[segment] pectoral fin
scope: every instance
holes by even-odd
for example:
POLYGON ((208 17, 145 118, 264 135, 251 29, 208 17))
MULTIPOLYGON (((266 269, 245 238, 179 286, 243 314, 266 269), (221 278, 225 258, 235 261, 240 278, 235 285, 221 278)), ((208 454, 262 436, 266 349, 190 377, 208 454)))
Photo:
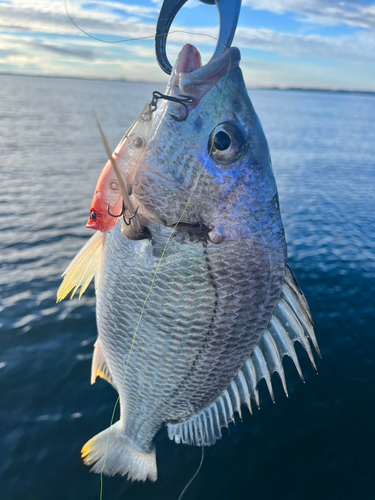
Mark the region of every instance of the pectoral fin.
POLYGON ((63 274, 64 278, 57 293, 57 302, 61 301, 71 292, 71 298, 72 298, 80 286, 79 298, 80 298, 88 286, 100 266, 101 261, 104 237, 104 233, 97 231, 88 241, 79 252, 63 274))

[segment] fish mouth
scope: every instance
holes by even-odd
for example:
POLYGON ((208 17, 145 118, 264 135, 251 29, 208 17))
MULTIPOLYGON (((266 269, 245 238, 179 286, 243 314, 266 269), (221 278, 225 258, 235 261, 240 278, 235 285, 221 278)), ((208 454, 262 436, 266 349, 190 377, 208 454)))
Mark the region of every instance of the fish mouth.
POLYGON ((190 44, 186 44, 182 49, 173 67, 172 73, 167 90, 167 94, 177 98, 183 95, 191 97, 195 100, 187 105, 189 110, 194 109, 205 95, 216 85, 220 79, 231 71, 239 67, 241 57, 239 49, 235 47, 231 47, 221 55, 202 66, 201 56, 197 48, 190 44))
POLYGON ((94 222, 90 218, 86 224, 86 228, 92 229, 95 230, 100 230, 101 228, 100 224, 98 222, 94 222))

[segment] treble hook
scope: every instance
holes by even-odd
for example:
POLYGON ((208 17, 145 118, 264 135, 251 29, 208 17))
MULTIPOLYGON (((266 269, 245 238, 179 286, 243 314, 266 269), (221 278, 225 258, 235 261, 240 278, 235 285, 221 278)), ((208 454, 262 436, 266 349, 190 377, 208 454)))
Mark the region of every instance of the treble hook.
POLYGON ((126 215, 126 208, 124 202, 122 202, 122 210, 120 214, 116 215, 111 213, 109 205, 107 207, 107 212, 111 217, 118 218, 122 216, 125 224, 128 226, 130 226, 131 222, 132 219, 136 216, 138 212, 139 206, 138 206, 133 214, 129 216, 126 215))
POLYGON ((187 107, 186 103, 190 103, 194 102, 194 98, 190 96, 181 95, 177 97, 166 95, 158 91, 154 91, 152 99, 150 105, 151 111, 155 111, 157 107, 157 102, 159 99, 163 99, 178 103, 182 105, 185 109, 185 115, 182 117, 177 117, 176 115, 169 113, 172 119, 179 122, 185 121, 188 117, 189 113, 188 107, 187 107))

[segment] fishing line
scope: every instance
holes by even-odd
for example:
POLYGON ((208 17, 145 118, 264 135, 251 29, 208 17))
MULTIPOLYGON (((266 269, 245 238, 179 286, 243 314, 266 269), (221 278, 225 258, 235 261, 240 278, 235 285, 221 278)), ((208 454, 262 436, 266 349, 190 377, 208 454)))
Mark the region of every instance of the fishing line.
MULTIPOLYGON (((165 253, 172 237, 183 217, 197 188, 199 182, 209 160, 213 147, 214 141, 212 140, 209 148, 207 157, 203 165, 198 174, 195 182, 185 206, 177 222, 168 237, 153 275, 148 293, 143 303, 140 314, 132 339, 129 351, 124 368, 124 375, 121 387, 119 392, 124 388, 127 370, 137 335, 144 313, 147 303, 152 291, 158 271, 164 258, 165 253)), ((219 117, 221 110, 225 86, 231 67, 231 58, 228 48, 218 39, 214 36, 202 33, 190 32, 183 30, 173 30, 168 34, 181 33, 209 37, 222 45, 229 58, 228 70, 224 77, 222 89, 219 100, 219 104, 217 110, 217 114, 216 127, 219 123, 219 117)), ((146 39, 155 37, 155 35, 135 38, 131 38, 114 41, 105 41, 91 35, 78 26, 69 14, 66 0, 64 0, 67 15, 71 22, 82 32, 91 38, 104 43, 120 43, 146 39)), ((103 498, 103 472, 105 467, 108 449, 110 431, 109 430, 106 445, 103 464, 100 474, 100 500, 103 498)), ((178 500, 182 500, 181 499, 186 490, 199 472, 203 462, 204 454, 204 448, 202 445, 202 455, 201 462, 195 474, 184 488, 178 500)), ((113 425, 116 410, 120 400, 120 396, 118 396, 113 409, 109 427, 113 425)), ((163 36, 166 34, 159 34, 158 36, 163 36)))
POLYGON ((195 473, 192 477, 188 482, 181 493, 178 499, 179 500, 181 500, 184 494, 188 488, 197 476, 202 466, 204 458, 204 446, 202 446, 202 451, 200 464, 199 464, 198 468, 195 473))
MULTIPOLYGON (((213 142, 212 140, 207 158, 198 174, 197 178, 184 208, 176 224, 168 237, 157 265, 152 278, 149 291, 144 301, 138 321, 133 335, 131 344, 127 359, 125 364, 123 382, 122 380, 121 391, 125 384, 126 373, 134 346, 139 327, 142 320, 146 305, 151 294, 155 282, 156 276, 163 260, 166 251, 173 234, 181 221, 190 203, 200 179, 210 157, 213 147, 213 142)), ((221 109, 225 85, 231 66, 231 58, 228 50, 225 46, 230 61, 228 66, 228 70, 224 78, 222 90, 219 101, 219 104, 217 114, 216 127, 219 123, 219 116, 221 109)), ((100 475, 101 487, 100 496, 100 500, 102 500, 103 486, 103 474, 108 450, 109 434, 108 434, 103 464, 100 475)), ((110 422, 110 427, 112 426, 115 414, 120 399, 119 395, 114 406, 110 422)))
POLYGON ((153 39, 157 37, 174 34, 177 33, 181 33, 198 36, 204 36, 212 39, 221 44, 224 48, 228 54, 228 48, 217 38, 215 36, 203 33, 191 32, 183 30, 172 30, 167 33, 155 34, 146 36, 130 38, 126 38, 118 40, 111 41, 102 39, 94 36, 82 29, 74 20, 70 15, 68 9, 67 2, 68 1, 64 0, 65 7, 67 16, 74 26, 80 31, 87 36, 97 41, 104 43, 113 44, 129 42, 149 39, 153 39))

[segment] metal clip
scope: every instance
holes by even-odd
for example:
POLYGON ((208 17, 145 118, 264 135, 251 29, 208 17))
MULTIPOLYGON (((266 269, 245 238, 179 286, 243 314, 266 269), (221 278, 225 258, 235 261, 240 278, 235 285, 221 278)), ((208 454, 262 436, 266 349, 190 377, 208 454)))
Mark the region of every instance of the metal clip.
POLYGON ((157 108, 157 102, 159 99, 163 99, 178 103, 185 107, 185 115, 181 118, 175 115, 169 114, 174 120, 181 122, 187 119, 189 112, 188 108, 186 103, 190 103, 194 102, 194 98, 190 96, 180 95, 180 97, 169 96, 161 93, 158 91, 154 91, 152 99, 150 103, 150 108, 153 113, 157 108))

